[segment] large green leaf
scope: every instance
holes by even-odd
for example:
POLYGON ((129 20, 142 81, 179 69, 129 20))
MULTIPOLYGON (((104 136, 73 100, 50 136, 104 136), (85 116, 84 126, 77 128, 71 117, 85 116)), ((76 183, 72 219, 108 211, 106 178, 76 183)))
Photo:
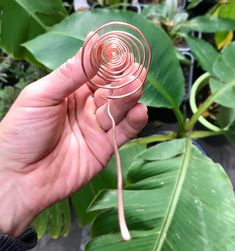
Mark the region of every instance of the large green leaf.
POLYGON ((198 63, 202 68, 204 70, 211 73, 212 71, 213 65, 218 55, 217 51, 215 49, 212 45, 205 41, 204 40, 187 36, 186 39, 186 41, 190 48, 198 63))
POLYGON ((171 98, 172 102, 150 84, 146 85, 142 101, 148 105, 166 107, 179 106, 184 95, 184 84, 182 72, 173 46, 169 38, 161 28, 155 25, 150 21, 139 15, 126 11, 104 9, 80 13, 76 13, 67 18, 58 25, 54 26, 49 32, 35 39, 24 44, 24 45, 33 56, 42 64, 51 69, 55 69, 69 58, 73 56, 77 50, 81 47, 85 38, 89 32, 96 29, 103 24, 112 21, 118 21, 127 22, 133 24, 141 30, 150 44, 152 51, 152 62, 150 72, 157 80, 159 84, 171 98))
POLYGON ((235 108, 235 43, 232 43, 225 47, 221 53, 217 58, 213 66, 213 75, 217 78, 213 79, 213 77, 210 82, 210 86, 213 93, 218 93, 216 98, 215 101, 224 106, 231 108, 235 108))
POLYGON ((225 135, 228 140, 235 146, 235 88, 235 84, 232 83, 235 81, 235 62, 234 58, 235 52, 235 44, 231 43, 226 47, 218 57, 214 65, 214 75, 216 75, 218 79, 211 79, 210 84, 211 89, 213 93, 220 92, 224 92, 216 98, 216 102, 221 104, 220 110, 217 117, 219 123, 222 128, 226 128, 225 135), (230 85, 232 86, 226 90, 226 89, 230 85))
MULTIPOLYGON (((95 177, 86 185, 71 197, 71 200, 77 216, 80 225, 85 225, 90 223, 94 219, 95 214, 91 213, 87 213, 87 209, 95 197, 101 190, 106 189, 114 189, 117 187, 116 164, 115 159, 113 156, 112 158, 106 167, 104 171, 102 171, 99 175, 95 177)), ((134 144, 132 145, 127 145, 123 146, 120 150, 120 154, 122 163, 123 176, 125 181, 127 171, 133 160, 136 155, 137 155, 146 148, 145 144, 134 144)))
POLYGON ((1 3, 2 12, 1 21, 1 45, 4 50, 8 53, 12 55, 17 58, 24 58, 24 48, 19 45, 43 33, 51 26, 59 22, 66 16, 66 12, 64 8, 61 0, 42 1, 40 0, 2 0, 1 3))
POLYGON ((187 139, 182 139, 160 144, 149 149, 140 154, 133 163, 129 171, 128 176, 129 184, 126 188, 124 193, 125 201, 125 209, 127 221, 133 240, 125 242, 121 240, 118 227, 116 207, 116 193, 113 191, 99 194, 89 210, 97 210, 102 212, 96 219, 93 225, 93 238, 87 246, 87 251, 124 251, 128 250, 132 251, 202 251, 209 250, 218 251, 225 250, 230 251, 235 249, 235 204, 234 195, 230 181, 219 164, 215 164, 212 160, 202 154, 197 148, 193 146, 191 140, 187 139))
POLYGON ((214 16, 199 16, 197 17, 192 19, 187 22, 186 21, 184 25, 182 25, 182 28, 187 29, 190 31, 192 30, 201 32, 210 33, 217 32, 230 31, 234 31, 235 29, 235 20, 234 20, 227 18, 222 18, 214 16))

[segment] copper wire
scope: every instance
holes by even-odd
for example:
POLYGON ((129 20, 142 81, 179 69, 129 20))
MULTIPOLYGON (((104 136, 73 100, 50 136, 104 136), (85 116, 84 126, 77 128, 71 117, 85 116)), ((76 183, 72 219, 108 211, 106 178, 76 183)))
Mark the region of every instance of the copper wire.
POLYGON ((125 219, 123 197, 123 180, 120 153, 119 153, 116 138, 116 124, 111 112, 111 105, 110 100, 120 99, 134 94, 142 87, 146 78, 151 62, 151 49, 143 33, 136 26, 122 22, 111 22, 101 26, 93 33, 89 36, 84 43, 81 54, 81 63, 83 71, 89 84, 95 86, 96 88, 100 88, 112 90, 112 95, 107 96, 107 113, 112 123, 113 137, 113 144, 116 161, 118 181, 118 214, 120 231, 123 239, 126 240, 130 240, 131 238, 125 219), (88 42, 95 36, 97 37, 94 45, 90 50, 88 58, 90 65, 99 77, 105 81, 106 85, 100 85, 96 83, 89 78, 85 64, 85 54, 88 42), (141 74, 141 82, 133 91, 119 95, 115 95, 115 90, 122 88, 132 83, 140 77, 141 74), (120 83, 122 79, 127 76, 132 76, 124 83, 120 83))

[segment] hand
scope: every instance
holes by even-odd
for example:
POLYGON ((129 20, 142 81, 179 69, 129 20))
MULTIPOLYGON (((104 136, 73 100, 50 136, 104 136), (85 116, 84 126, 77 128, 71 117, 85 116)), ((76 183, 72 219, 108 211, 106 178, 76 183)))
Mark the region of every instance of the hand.
MULTIPOLYGON (((107 90, 92 88, 86 83, 86 79, 81 69, 81 53, 78 51, 77 55, 49 75, 27 86, 21 93, 5 117, 0 124, 0 182, 1 186, 0 193, 0 232, 4 232, 14 236, 19 236, 32 221, 34 217, 51 204, 64 198, 76 191, 104 168, 113 153, 111 122, 107 114, 107 90)), ((145 105, 137 104, 141 90, 132 96, 120 100, 112 101, 111 110, 117 124, 117 140, 119 147, 138 133, 145 125, 147 121, 147 111, 145 105)), ((115 92, 120 94, 134 88, 144 79, 141 75, 133 84, 115 92)), ((104 83, 92 70, 87 59, 86 66, 90 77, 100 84, 104 83)), ((88 46, 89 49, 95 41, 91 41, 88 46)), ((131 75, 120 81, 125 82, 131 75)))

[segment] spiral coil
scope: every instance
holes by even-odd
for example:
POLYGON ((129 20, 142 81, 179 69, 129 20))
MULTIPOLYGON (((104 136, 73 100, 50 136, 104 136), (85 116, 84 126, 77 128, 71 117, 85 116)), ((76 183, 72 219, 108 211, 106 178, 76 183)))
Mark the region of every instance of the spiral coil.
POLYGON ((118 207, 119 223, 122 237, 125 241, 131 239, 125 220, 123 200, 122 187, 122 174, 121 161, 116 140, 115 121, 111 113, 110 104, 110 100, 123 98, 134 94, 142 87, 146 78, 151 62, 151 49, 143 33, 136 27, 130 24, 121 22, 111 22, 101 26, 93 33, 89 36, 84 43, 81 54, 81 66, 89 84, 98 88, 108 89, 113 91, 112 94, 106 97, 108 101, 108 108, 107 112, 112 123, 113 135, 113 144, 116 160, 118 179, 118 207), (103 79, 106 84, 104 85, 99 85, 89 78, 88 71, 85 66, 85 52, 88 42, 96 36, 95 44, 90 50, 89 55, 86 55, 86 62, 87 60, 87 56, 90 64, 93 70, 99 78, 103 79), (129 85, 139 78, 141 76, 140 84, 136 86, 134 90, 120 95, 117 95, 114 91, 129 85), (128 80, 123 83, 123 79, 127 79, 128 80), (118 30, 113 30, 113 28, 118 28, 118 30))
MULTIPOLYGON (((146 70, 145 79, 149 69, 151 60, 151 49, 143 33, 135 26, 127 23, 119 22, 111 22, 101 26, 93 33, 88 37, 83 46, 83 49, 81 54, 82 68, 87 79, 90 84, 98 88, 113 90, 122 88, 137 80, 145 68, 146 70), (99 77, 105 81, 108 85, 100 85, 91 80, 88 75, 84 62, 86 46, 93 37, 98 35, 95 45, 91 49, 89 56, 90 64, 99 77), (132 77, 133 78, 123 84, 119 84, 120 80, 129 75, 131 73, 132 77), (122 30, 111 30, 112 27, 124 28, 130 31, 122 30), (104 30, 110 30, 111 31, 106 32, 104 30)), ((119 99, 133 94, 141 88, 144 82, 144 80, 136 89, 126 94, 107 96, 108 99, 119 99)))

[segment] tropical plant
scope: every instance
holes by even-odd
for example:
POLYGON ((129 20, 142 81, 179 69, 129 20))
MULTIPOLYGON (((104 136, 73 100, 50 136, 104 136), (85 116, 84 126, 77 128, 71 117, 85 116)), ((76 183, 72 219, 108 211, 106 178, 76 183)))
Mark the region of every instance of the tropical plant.
MULTIPOLYGON (((220 0, 217 1, 215 0, 211 1, 208 2, 210 2, 210 7, 208 12, 208 16, 209 15, 216 17, 230 19, 234 20, 235 18, 235 2, 234 0, 230 0, 226 1, 220 0)), ((230 31, 216 32, 214 36, 215 40, 215 43, 218 49, 222 49, 224 47, 232 41, 234 37, 233 32, 231 29, 230 31)), ((189 11, 191 9, 200 7, 200 4, 203 4, 203 2, 207 2, 209 1, 196 0, 191 0, 189 5, 188 6, 189 11)))
POLYGON ((1 56, 0 61, 0 117, 1 120, 5 115, 16 98, 20 92, 27 84, 31 83, 36 80, 45 75, 46 73, 45 69, 38 68, 37 66, 29 64, 25 61, 19 61, 1 52, 0 53, 1 56))
MULTIPOLYGON (((180 108, 184 94, 184 83, 182 71, 170 37, 160 27, 144 17, 130 12, 107 9, 75 13, 52 27, 41 35, 35 35, 33 39, 18 44, 17 50, 21 52, 20 56, 43 66, 48 69, 53 70, 73 55, 82 46, 87 33, 110 21, 119 21, 131 23, 138 27, 145 35, 151 47, 153 57, 146 84, 141 101, 147 105, 155 108, 164 107, 172 110, 178 122, 178 128, 174 131, 132 140, 120 150, 123 163, 125 184, 124 189, 126 218, 133 240, 126 242, 122 241, 119 232, 117 217, 116 192, 116 177, 114 160, 112 159, 105 170, 70 198, 56 204, 43 212, 35 221, 35 226, 40 238, 47 232, 54 238, 67 235, 70 228, 70 201, 74 208, 81 225, 92 224, 91 240, 87 246, 86 250, 104 251, 131 250, 139 251, 162 250, 193 250, 197 251, 208 250, 218 251, 223 250, 232 251, 235 247, 234 239, 235 233, 235 202, 232 186, 222 167, 215 163, 196 148, 193 143, 195 139, 217 135, 225 135, 231 142, 235 143, 235 116, 231 115, 221 121, 221 130, 215 132, 208 130, 195 130, 195 124, 203 113, 213 102, 217 102, 220 106, 235 109, 235 44, 231 43, 219 54, 209 43, 186 35, 187 40, 204 70, 210 74, 210 80, 211 94, 191 117, 187 118, 180 108), (208 56, 205 51, 209 52, 208 56)), ((214 33, 216 22, 220 24, 216 31, 223 30, 223 24, 227 27, 229 20, 213 19, 213 26, 207 17, 201 18, 184 23, 184 31, 187 28, 214 33), (205 22, 208 30, 202 27, 205 22)), ((10 53, 12 48, 1 45, 4 49, 10 53)), ((5 1, 5 8, 9 1, 5 1)))
MULTIPOLYGON (((195 32, 216 33, 216 42, 220 49, 226 41, 231 42, 232 32, 235 28, 234 15, 233 16, 235 3, 233 0, 228 2, 220 2, 212 8, 214 9, 209 11, 207 15, 192 17, 189 15, 188 10, 183 9, 179 9, 177 0, 167 0, 159 4, 147 6, 142 13, 145 17, 150 18, 154 22, 160 25, 166 31, 173 41, 177 47, 182 47, 178 44, 184 40, 185 36, 191 35, 195 32), (226 36, 230 36, 226 39, 226 36)), ((198 5, 201 1, 190 1, 189 9, 198 5)))

